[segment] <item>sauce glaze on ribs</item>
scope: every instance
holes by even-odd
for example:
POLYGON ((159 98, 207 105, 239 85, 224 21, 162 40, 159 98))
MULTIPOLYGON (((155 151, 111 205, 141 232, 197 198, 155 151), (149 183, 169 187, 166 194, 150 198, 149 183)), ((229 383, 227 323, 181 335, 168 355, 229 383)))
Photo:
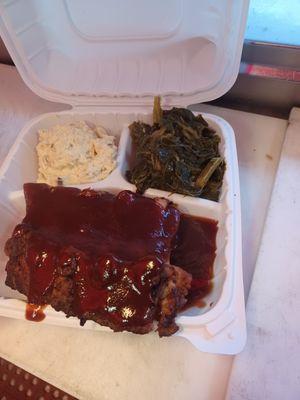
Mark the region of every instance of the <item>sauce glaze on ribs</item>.
POLYGON ((7 274, 6 284, 27 296, 29 303, 40 304, 49 304, 58 311, 62 311, 68 316, 77 316, 83 323, 89 319, 118 331, 126 330, 136 333, 146 333, 154 329, 156 320, 158 324, 158 331, 161 336, 167 336, 174 333, 178 328, 174 320, 178 311, 182 308, 191 285, 191 275, 182 269, 169 264, 172 242, 178 230, 180 219, 180 213, 172 204, 165 200, 147 198, 129 191, 120 192, 117 196, 104 192, 62 187, 51 187, 45 184, 24 184, 24 191, 26 202, 26 215, 21 224, 17 225, 12 236, 6 243, 5 251, 9 258, 6 268, 7 274))

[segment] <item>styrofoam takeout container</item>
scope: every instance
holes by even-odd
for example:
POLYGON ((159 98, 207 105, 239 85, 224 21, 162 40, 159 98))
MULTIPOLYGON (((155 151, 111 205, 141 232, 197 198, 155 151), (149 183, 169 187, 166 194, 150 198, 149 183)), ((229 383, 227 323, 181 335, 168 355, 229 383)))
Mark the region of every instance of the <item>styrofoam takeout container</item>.
MULTIPOLYGON (((0 199, 1 213, 0 236, 0 315, 24 319, 25 307, 24 297, 4 285, 6 259, 3 248, 14 227, 24 217, 24 200, 22 188, 24 182, 37 181, 37 156, 35 150, 38 129, 82 120, 102 125, 118 138, 118 167, 103 181, 79 186, 116 192, 126 189, 136 189, 124 178, 131 152, 131 142, 127 125, 136 120, 151 122, 151 111, 154 94, 161 94, 165 107, 188 104, 213 99, 227 91, 237 76, 248 2, 244 0, 187 1, 175 0, 156 1, 128 0, 91 0, 87 3, 76 0, 42 2, 35 0, 0 1, 0 33, 18 69, 27 85, 39 95, 50 100, 68 103, 73 106, 71 111, 41 115, 31 121, 23 128, 0 170, 0 199)), ((150 189, 146 193, 147 197, 164 196, 174 201, 183 212, 218 220, 217 251, 214 267, 215 274, 213 289, 204 299, 205 307, 188 309, 176 318, 180 329, 178 335, 186 338, 200 350, 215 353, 234 354, 242 350, 246 337, 243 285, 242 274, 239 178, 234 132, 229 124, 221 118, 206 114, 205 118, 221 137, 220 151, 225 158, 227 167, 219 203, 150 189)), ((65 318, 64 314, 47 307, 44 323, 81 328, 76 318, 65 318)), ((109 330, 89 321, 83 329, 109 330)))

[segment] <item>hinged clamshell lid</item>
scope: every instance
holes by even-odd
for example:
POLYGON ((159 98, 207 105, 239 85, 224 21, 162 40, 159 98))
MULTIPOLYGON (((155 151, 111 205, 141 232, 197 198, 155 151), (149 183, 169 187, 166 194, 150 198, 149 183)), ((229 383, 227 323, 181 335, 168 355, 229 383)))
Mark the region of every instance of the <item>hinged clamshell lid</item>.
POLYGON ((234 82, 238 72, 249 0, 84 0, 0 0, 0 33, 24 81, 38 95, 49 100, 75 105, 112 106, 152 104, 154 94, 161 94, 169 105, 186 105, 215 99, 227 92, 234 82))

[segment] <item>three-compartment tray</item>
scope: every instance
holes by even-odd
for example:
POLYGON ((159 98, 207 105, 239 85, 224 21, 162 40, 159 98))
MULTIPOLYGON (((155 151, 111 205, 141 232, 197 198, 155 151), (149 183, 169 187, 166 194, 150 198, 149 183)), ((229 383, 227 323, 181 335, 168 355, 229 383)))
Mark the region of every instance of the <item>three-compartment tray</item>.
MULTIPOLYGON (((238 73, 249 0, 164 0, 90 0, 86 2, 79 0, 52 0, 48 2, 33 0, 0 0, 0 34, 21 76, 30 89, 42 98, 71 105, 73 110, 56 114, 45 114, 31 121, 23 128, 0 171, 0 297, 0 315, 24 319, 25 304, 20 295, 5 286, 5 265, 7 260, 2 249, 14 226, 24 215, 23 183, 37 180, 37 158, 35 150, 38 129, 60 123, 64 124, 80 119, 104 126, 119 138, 118 167, 108 178, 98 183, 82 186, 115 192, 134 188, 124 178, 130 153, 130 140, 127 127, 134 120, 151 120, 150 110, 155 95, 161 95, 164 106, 184 106, 214 99, 228 91, 233 84, 238 73)), ((220 150, 227 162, 220 203, 152 190, 146 192, 146 196, 168 196, 184 212, 218 220, 217 251, 214 268, 215 275, 213 289, 205 300, 205 308, 187 310, 176 318, 181 330, 177 334, 190 340, 198 349, 214 353, 236 354, 243 348, 246 336, 241 251, 240 201, 237 156, 233 130, 227 122, 213 115, 204 116, 221 137, 220 150)), ((45 323, 79 327, 77 319, 69 319, 47 307, 45 323)), ((90 322, 84 327, 91 329, 106 329, 90 322)))
MULTIPOLYGON (((240 202, 237 158, 234 134, 229 124, 221 118, 211 115, 203 115, 221 138, 220 152, 226 161, 226 170, 219 202, 179 195, 153 189, 146 190, 145 195, 151 197, 165 197, 173 201, 183 213, 218 220, 217 249, 214 267, 213 290, 203 299, 204 305, 200 308, 192 308, 181 313, 176 320, 180 328, 177 335, 187 338, 199 349, 210 352, 233 354, 239 352, 243 347, 246 339, 242 274, 241 251, 240 202)), ((23 128, 0 170, 0 196, 1 214, 0 237, 0 315, 24 320, 26 303, 23 296, 5 286, 5 266, 7 259, 3 252, 5 241, 11 234, 14 227, 25 216, 25 206, 22 188, 24 182, 35 182, 37 178, 37 154, 35 148, 38 141, 38 130, 58 124, 68 124, 81 119, 104 127, 117 138, 118 145, 117 168, 105 179, 98 182, 75 186, 81 188, 91 187, 96 190, 104 190, 116 193, 126 189, 134 191, 135 187, 126 180, 125 175, 131 155, 131 140, 127 124, 137 120, 151 122, 152 115, 148 112, 141 113, 91 112, 81 110, 47 114, 41 115, 30 122, 23 128)), ((77 318, 65 318, 64 314, 47 307, 45 311, 46 317, 43 323, 81 328, 77 318)), ((90 321, 84 326, 84 329, 109 330, 90 321)))

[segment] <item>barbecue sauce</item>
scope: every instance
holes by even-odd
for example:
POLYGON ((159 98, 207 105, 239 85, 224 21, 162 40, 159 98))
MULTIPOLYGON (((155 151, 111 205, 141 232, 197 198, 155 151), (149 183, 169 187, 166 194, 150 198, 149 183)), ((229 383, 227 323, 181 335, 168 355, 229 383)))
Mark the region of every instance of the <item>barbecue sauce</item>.
POLYGON ((180 214, 178 210, 170 204, 164 207, 156 201, 128 191, 120 192, 117 196, 104 192, 96 192, 92 190, 81 191, 75 188, 53 187, 43 184, 24 184, 27 208, 26 216, 21 224, 16 227, 14 235, 19 235, 25 232, 30 234, 27 251, 27 262, 30 267, 30 280, 28 298, 29 305, 26 310, 26 318, 35 321, 44 319, 43 306, 35 306, 31 304, 47 304, 49 297, 57 287, 57 279, 61 276, 72 279, 72 292, 75 293, 72 306, 74 313, 83 320, 92 313, 96 313, 102 318, 112 322, 121 329, 151 324, 154 318, 155 306, 153 294, 157 287, 162 264, 170 259, 171 263, 180 267, 192 275, 192 285, 185 308, 193 306, 203 306, 203 298, 212 288, 213 267, 216 249, 217 221, 180 214))
MULTIPOLYGON (((28 302, 36 304, 46 304, 54 292, 59 294, 61 277, 69 278, 72 283, 72 312, 82 319, 89 317, 90 313, 95 313, 121 329, 127 329, 131 326, 146 326, 153 322, 155 307, 153 292, 158 284, 162 264, 170 258, 171 242, 178 229, 180 215, 178 210, 167 203, 165 207, 156 201, 128 191, 121 192, 116 196, 91 190, 81 191, 75 188, 53 187, 43 184, 25 184, 24 189, 27 207, 25 220, 14 229, 16 235, 26 232, 31 236, 27 241, 27 263, 30 267, 30 276, 28 302)), ((26 317, 32 318, 30 313, 26 313, 26 317)))
POLYGON ((204 305, 202 298, 212 290, 213 267, 216 251, 217 221, 209 219, 182 214, 174 248, 171 254, 171 263, 180 267, 192 275, 192 285, 185 308, 196 306, 200 307, 204 305))
POLYGON ((44 310, 47 305, 39 305, 28 303, 26 306, 26 310, 25 315, 27 320, 33 321, 35 322, 39 322, 45 319, 46 315, 45 316, 44 310))

